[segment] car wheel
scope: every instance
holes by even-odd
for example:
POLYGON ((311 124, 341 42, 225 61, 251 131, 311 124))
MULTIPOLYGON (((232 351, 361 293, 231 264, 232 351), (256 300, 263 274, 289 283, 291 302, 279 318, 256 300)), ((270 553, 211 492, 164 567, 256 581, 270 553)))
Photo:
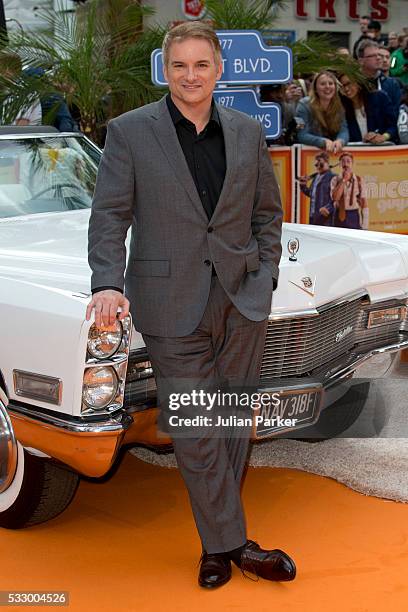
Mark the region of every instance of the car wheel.
POLYGON ((0 527, 12 529, 17 529, 34 525, 45 522, 55 517, 64 511, 72 501, 79 484, 79 475, 52 463, 50 459, 33 455, 24 449, 18 442, 17 464, 14 476, 8 487, 0 492, 0 527))
POLYGON ((322 412, 317 423, 311 426, 297 430, 295 439, 301 441, 315 443, 332 438, 337 437, 353 425, 360 415, 365 405, 368 395, 370 387, 369 381, 352 386, 346 394, 322 412))
POLYGON ((12 424, 7 411, 7 397, 0 387, 0 527, 15 529, 31 526, 50 520, 60 514, 72 501, 79 484, 79 475, 67 469, 52 462, 50 458, 33 454, 27 450, 16 440, 12 424))

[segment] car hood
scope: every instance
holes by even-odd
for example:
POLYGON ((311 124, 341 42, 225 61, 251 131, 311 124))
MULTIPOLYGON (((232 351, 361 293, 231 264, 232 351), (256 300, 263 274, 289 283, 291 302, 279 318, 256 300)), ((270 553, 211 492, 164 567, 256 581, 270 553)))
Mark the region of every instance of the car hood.
MULTIPOLYGON (((373 299, 385 299, 408 291, 408 237, 381 233, 290 224, 284 224, 282 243, 283 248, 278 289, 274 292, 273 311, 277 313, 295 310, 310 309, 365 288, 373 299), (298 238, 299 246, 295 262, 289 261, 287 245, 290 238, 298 238)), ((87 260, 87 233, 90 210, 82 210, 63 213, 49 213, 4 220, 0 221, 0 277, 19 279, 25 282, 78 293, 90 294, 90 270, 87 260)))
POLYGON ((41 214, 4 220, 0 221, 0 276, 7 276, 33 283, 74 292, 83 292, 90 295, 90 277, 91 273, 87 260, 87 229, 90 210, 63 213, 41 214))

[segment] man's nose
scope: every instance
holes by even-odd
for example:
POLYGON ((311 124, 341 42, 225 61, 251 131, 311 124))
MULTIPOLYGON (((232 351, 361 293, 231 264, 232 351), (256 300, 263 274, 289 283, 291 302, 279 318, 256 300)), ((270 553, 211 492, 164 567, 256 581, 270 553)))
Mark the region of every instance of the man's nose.
POLYGON ((195 67, 193 66, 188 66, 187 69, 187 74, 186 76, 189 81, 194 81, 196 77, 195 71, 195 67))

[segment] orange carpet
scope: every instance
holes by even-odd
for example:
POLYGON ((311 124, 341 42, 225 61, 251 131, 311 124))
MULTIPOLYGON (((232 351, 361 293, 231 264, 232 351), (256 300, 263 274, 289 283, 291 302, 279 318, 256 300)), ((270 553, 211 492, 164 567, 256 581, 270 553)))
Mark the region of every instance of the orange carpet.
MULTIPOLYGON (((197 566, 200 548, 183 483, 177 471, 147 465, 128 453, 115 475, 107 483, 82 482, 76 497, 66 512, 51 522, 24 530, 14 531, 0 530, 1 569, 0 590, 65 590, 70 592, 70 606, 65 608, 71 612, 134 611, 148 612, 206 610, 210 612, 245 610, 251 611, 348 612, 406 611, 408 599, 408 505, 363 496, 329 479, 293 470, 264 468, 249 469, 244 488, 244 499, 249 527, 249 536, 267 547, 283 548, 296 559, 299 574, 293 583, 251 582, 234 567, 232 580, 218 590, 206 591, 197 586, 197 566)), ((51 609, 37 605, 34 609, 51 609)))

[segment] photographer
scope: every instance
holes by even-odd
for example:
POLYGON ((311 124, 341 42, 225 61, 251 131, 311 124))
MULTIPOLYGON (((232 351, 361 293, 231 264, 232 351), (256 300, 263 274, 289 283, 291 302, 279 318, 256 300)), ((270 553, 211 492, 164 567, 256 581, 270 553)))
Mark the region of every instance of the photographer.
POLYGON ((398 37, 400 48, 393 52, 391 56, 390 76, 394 77, 398 77, 403 84, 406 85, 408 84, 408 35, 404 34, 398 37))

